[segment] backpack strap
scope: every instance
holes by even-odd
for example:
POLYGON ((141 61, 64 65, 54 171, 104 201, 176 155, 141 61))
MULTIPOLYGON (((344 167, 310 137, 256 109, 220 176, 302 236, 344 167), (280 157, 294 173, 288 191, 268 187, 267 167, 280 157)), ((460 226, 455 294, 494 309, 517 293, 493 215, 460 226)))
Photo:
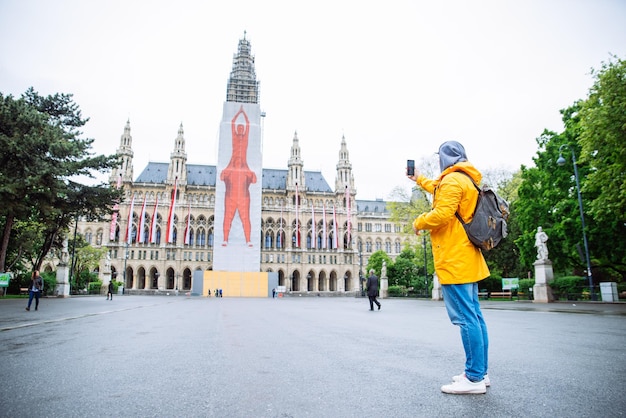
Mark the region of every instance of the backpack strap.
MULTIPOLYGON (((468 177, 472 183, 479 193, 480 196, 481 189, 469 174, 459 169, 458 173, 461 173, 468 177)), ((466 224, 460 215, 457 210, 455 213, 456 216, 463 226, 467 225, 466 224)), ((477 199, 473 213, 474 214, 476 210, 476 206, 478 202, 478 200, 477 199)))

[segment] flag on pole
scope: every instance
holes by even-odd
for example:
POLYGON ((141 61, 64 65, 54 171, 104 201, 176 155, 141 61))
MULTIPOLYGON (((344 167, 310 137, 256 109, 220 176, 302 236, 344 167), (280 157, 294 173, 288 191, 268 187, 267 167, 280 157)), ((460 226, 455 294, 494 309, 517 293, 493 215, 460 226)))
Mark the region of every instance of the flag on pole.
POLYGON ((125 241, 130 245, 132 242, 132 222, 133 218, 134 204, 135 196, 133 195, 130 206, 129 210, 127 228, 126 233, 126 237, 125 241))
POLYGON ((322 248, 325 249, 327 248, 327 229, 325 211, 325 201, 323 204, 323 209, 322 214, 323 218, 322 223, 322 248))
POLYGON ((337 221, 336 214, 335 205, 333 205, 333 248, 336 249, 338 248, 338 238, 337 221))
POLYGON ((175 181, 171 202, 169 210, 168 217, 166 236, 166 243, 172 243, 174 239, 173 235, 174 229, 174 220, 175 208, 177 188, 177 177, 175 181))
POLYGON ((298 221, 299 213, 299 204, 298 185, 296 182, 295 208, 295 214, 296 220, 295 231, 296 243, 295 247, 298 248, 300 247, 300 242, 299 237, 300 239, 299 228, 299 219, 298 221))
POLYGON ((282 248, 282 244, 283 224, 283 206, 281 201, 280 208, 281 206, 281 211, 279 229, 277 240, 277 248, 282 248))
POLYGON ((140 243, 144 243, 146 240, 145 241, 144 231, 144 227, 146 211, 146 195, 144 195, 144 199, 139 219, 138 232, 138 240, 136 240, 140 243))
POLYGON ((157 227, 157 217, 158 199, 158 195, 157 195, 154 209, 153 214, 151 220, 150 229, 149 242, 153 244, 154 243, 156 243, 157 227))
MULTIPOLYGON (((119 204, 120 203, 116 202, 113 208, 110 231, 110 241, 114 241, 115 239, 115 235, 117 223, 119 208, 119 204)), ((116 187, 119 190, 122 184, 122 177, 121 173, 118 177, 116 187)))
POLYGON ((190 203, 189 203, 187 220, 186 225, 184 237, 184 244, 189 245, 190 243, 190 203))
POLYGON ((347 239, 348 247, 350 247, 351 239, 351 208, 350 195, 349 188, 350 187, 346 186, 346 197, 345 195, 346 203, 347 227, 347 239))
POLYGON ((311 248, 315 249, 317 245, 316 228, 315 213, 314 208, 314 204, 311 205, 312 219, 312 237, 311 248))

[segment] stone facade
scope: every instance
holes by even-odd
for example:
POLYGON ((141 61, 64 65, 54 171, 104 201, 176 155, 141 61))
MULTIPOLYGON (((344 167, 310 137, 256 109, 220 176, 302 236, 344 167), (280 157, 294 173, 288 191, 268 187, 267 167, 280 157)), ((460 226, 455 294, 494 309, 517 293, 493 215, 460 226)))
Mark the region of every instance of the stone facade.
MULTIPOLYGON (((290 293, 331 293, 353 295, 361 291, 360 270, 364 278, 368 257, 375 251, 383 249, 393 260, 408 243, 414 243, 414 237, 402 233, 401 226, 391 222, 386 202, 382 200, 356 200, 357 193, 345 137, 341 139, 334 189, 330 187, 320 171, 305 171, 301 156, 298 136, 295 132, 286 169, 262 169, 262 222, 256 227, 261 229, 261 271, 278 272, 280 286, 290 293)), ((110 268, 112 279, 124 282, 125 292, 143 294, 192 289, 193 271, 213 270, 215 194, 217 174, 215 165, 187 164, 184 131, 181 123, 168 163, 150 162, 136 179, 133 174, 133 155, 131 129, 129 120, 124 129, 117 152, 121 157, 121 166, 111 172, 110 187, 124 187, 124 200, 119 203, 115 217, 106 222, 88 222, 80 219, 76 229, 91 245, 108 248, 110 262, 103 258, 100 268, 101 273, 110 268), (165 243, 165 233, 174 189, 176 189, 173 233, 174 243, 165 243)), ((227 97, 240 97, 231 91, 243 79, 248 97, 258 98, 253 65, 249 43, 244 37, 235 56, 227 97)))

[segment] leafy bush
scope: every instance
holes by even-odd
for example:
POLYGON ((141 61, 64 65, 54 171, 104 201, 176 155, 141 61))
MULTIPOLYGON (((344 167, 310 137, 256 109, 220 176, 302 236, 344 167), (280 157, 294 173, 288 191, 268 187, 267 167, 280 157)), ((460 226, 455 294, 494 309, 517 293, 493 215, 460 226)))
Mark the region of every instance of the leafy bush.
POLYGON ((100 294, 102 286, 102 281, 98 280, 99 281, 90 282, 89 284, 88 293, 91 294, 100 294))
POLYGON ((402 286, 389 286, 388 289, 388 296, 393 297, 401 297, 406 295, 406 291, 404 287, 402 286))
POLYGON ((528 294, 530 289, 534 286, 536 280, 532 279, 520 279, 519 282, 519 287, 518 291, 525 294, 528 294))
POLYGON ((45 272, 41 274, 44 284, 43 291, 42 295, 52 295, 56 288, 57 281, 56 278, 56 272, 46 273, 45 272))
POLYGON ((576 300, 579 296, 584 297, 585 290, 587 292, 586 298, 589 299, 588 289, 586 289, 586 280, 584 277, 576 276, 566 276, 562 277, 556 278, 549 284, 556 298, 565 298, 569 300, 576 300))

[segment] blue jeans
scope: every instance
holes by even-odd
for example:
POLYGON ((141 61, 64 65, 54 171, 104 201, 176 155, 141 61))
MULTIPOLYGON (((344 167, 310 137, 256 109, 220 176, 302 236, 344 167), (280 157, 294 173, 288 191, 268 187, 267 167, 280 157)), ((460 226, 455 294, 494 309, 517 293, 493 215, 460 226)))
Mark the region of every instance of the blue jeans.
POLYGON ((40 292, 39 291, 35 292, 31 290, 29 290, 29 296, 28 307, 29 309, 32 303, 33 297, 36 299, 36 304, 35 306, 37 310, 39 303, 40 292))
POLYGON ((481 381, 487 373, 488 365, 488 334, 486 324, 480 308, 477 283, 469 283, 466 284, 442 285, 442 291, 447 312, 452 324, 459 326, 463 345, 466 356, 465 375, 471 381, 481 381))

